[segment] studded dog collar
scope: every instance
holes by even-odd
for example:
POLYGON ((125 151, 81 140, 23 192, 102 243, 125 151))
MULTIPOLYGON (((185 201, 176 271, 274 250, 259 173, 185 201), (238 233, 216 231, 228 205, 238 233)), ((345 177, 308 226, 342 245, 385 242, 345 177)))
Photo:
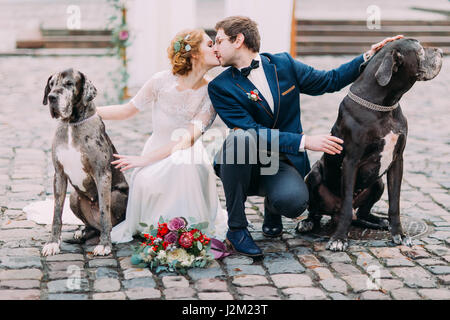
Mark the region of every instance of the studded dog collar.
POLYGON ((357 96, 349 90, 348 93, 348 97, 358 104, 372 110, 376 111, 387 112, 391 111, 395 109, 399 106, 398 102, 391 106, 384 106, 375 104, 361 98, 357 96))

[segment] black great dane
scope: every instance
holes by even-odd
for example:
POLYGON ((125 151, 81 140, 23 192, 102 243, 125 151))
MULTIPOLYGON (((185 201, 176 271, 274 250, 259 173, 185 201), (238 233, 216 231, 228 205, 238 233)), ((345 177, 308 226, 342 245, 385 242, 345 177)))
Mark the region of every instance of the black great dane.
POLYGON ((438 48, 424 48, 416 39, 400 39, 387 44, 368 61, 361 65, 364 70, 356 81, 351 85, 349 93, 340 104, 338 117, 330 133, 344 140, 343 151, 336 155, 325 154, 314 165, 306 180, 310 196, 308 218, 297 224, 297 231, 306 232, 320 226, 320 219, 323 214, 332 215, 332 223, 335 228, 326 248, 333 251, 345 251, 348 246, 347 235, 351 224, 372 228, 390 229, 393 243, 411 246, 411 239, 404 233, 400 220, 400 193, 403 171, 403 156, 407 135, 407 121, 399 105, 400 98, 418 81, 432 80, 441 70, 443 51, 438 48), (382 196, 384 189, 382 177, 387 172, 388 195, 389 199, 388 220, 380 218, 370 213, 372 207, 382 196))
POLYGON ((45 256, 59 253, 62 222, 62 214, 66 193, 68 179, 75 190, 70 194, 70 207, 73 212, 86 226, 84 232, 75 234, 75 242, 83 242, 92 238, 97 239, 97 245, 94 249, 94 255, 108 255, 111 251, 111 243, 110 232, 112 227, 125 219, 125 215, 128 197, 128 185, 122 172, 110 163, 114 161, 113 154, 117 152, 105 131, 104 123, 96 113, 95 105, 92 100, 96 97, 96 89, 83 73, 71 69, 49 76, 45 90, 43 105, 49 103, 50 113, 52 117, 59 120, 52 146, 52 159, 55 170, 54 181, 54 214, 51 239, 42 249, 42 254, 45 256))

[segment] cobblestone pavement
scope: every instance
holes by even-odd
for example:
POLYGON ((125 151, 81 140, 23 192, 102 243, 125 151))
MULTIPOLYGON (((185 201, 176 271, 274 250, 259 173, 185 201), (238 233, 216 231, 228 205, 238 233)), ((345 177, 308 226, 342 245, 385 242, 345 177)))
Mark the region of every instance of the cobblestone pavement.
MULTIPOLYGON (((27 220, 22 210, 25 205, 52 195, 51 141, 56 124, 50 117, 47 107, 42 105, 43 89, 50 73, 72 66, 85 72, 98 88, 97 105, 104 105, 103 92, 113 87, 106 73, 116 68, 116 60, 106 57, 64 57, 11 57, 0 59, 0 209, 0 299, 273 299, 450 299, 450 251, 449 247, 450 225, 449 162, 448 85, 450 81, 449 58, 445 58, 443 69, 435 80, 425 83, 418 83, 402 100, 403 109, 409 121, 409 135, 405 155, 405 168, 401 199, 403 221, 416 221, 422 225, 412 247, 393 246, 387 237, 367 237, 366 231, 364 240, 352 239, 349 252, 333 253, 325 250, 326 235, 299 235, 294 232, 296 221, 284 219, 285 231, 281 238, 270 240, 264 238, 261 233, 263 198, 251 196, 246 203, 248 220, 253 224, 252 235, 265 252, 265 259, 257 261, 247 257, 233 255, 215 263, 207 269, 191 269, 187 276, 165 273, 157 275, 146 269, 134 269, 130 262, 131 244, 115 245, 111 255, 104 257, 92 257, 92 247, 62 243, 62 254, 43 258, 39 251, 50 236, 50 226, 37 224, 27 220)), ((302 121, 308 134, 325 133, 330 129, 337 115, 337 108, 347 89, 338 93, 315 97, 302 96, 302 121)), ((133 119, 119 122, 106 122, 108 133, 120 153, 137 155, 150 134, 150 112, 146 111, 133 119)), ((329 69, 349 60, 352 57, 306 57, 303 61, 318 68, 329 69)), ((387 192, 373 210, 381 215, 387 214, 387 192)), ((63 229, 63 239, 71 238, 77 226, 65 225, 63 229)), ((217 181, 222 206, 224 199, 222 185, 217 181)), ((213 126, 223 130, 223 124, 218 118, 213 126)), ((310 153, 313 163, 321 154, 310 153)))

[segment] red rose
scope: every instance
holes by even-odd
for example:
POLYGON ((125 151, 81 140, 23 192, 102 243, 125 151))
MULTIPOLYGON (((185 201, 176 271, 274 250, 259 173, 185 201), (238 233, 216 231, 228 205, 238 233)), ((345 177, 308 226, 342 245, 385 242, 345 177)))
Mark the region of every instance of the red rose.
POLYGON ((161 238, 165 236, 169 231, 167 224, 168 223, 164 223, 162 224, 158 224, 158 232, 157 236, 161 238))
POLYGON ((180 235, 179 242, 181 246, 185 248, 189 248, 192 246, 194 238, 192 234, 190 232, 186 232, 180 235))
POLYGON ((167 241, 164 241, 162 245, 164 250, 166 250, 166 249, 169 244, 167 241))

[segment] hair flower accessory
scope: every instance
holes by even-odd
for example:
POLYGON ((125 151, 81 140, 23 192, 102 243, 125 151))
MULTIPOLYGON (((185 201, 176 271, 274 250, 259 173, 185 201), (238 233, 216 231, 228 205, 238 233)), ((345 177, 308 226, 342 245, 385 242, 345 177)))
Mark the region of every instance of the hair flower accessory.
POLYGON ((186 41, 190 38, 190 34, 188 34, 183 38, 178 38, 178 39, 174 44, 174 49, 175 53, 178 53, 184 46, 184 50, 187 52, 189 52, 192 48, 189 44, 185 44, 186 41))
POLYGON ((259 97, 259 91, 256 89, 255 89, 249 93, 247 93, 248 98, 251 100, 257 102, 255 101, 259 101, 263 100, 259 97))

